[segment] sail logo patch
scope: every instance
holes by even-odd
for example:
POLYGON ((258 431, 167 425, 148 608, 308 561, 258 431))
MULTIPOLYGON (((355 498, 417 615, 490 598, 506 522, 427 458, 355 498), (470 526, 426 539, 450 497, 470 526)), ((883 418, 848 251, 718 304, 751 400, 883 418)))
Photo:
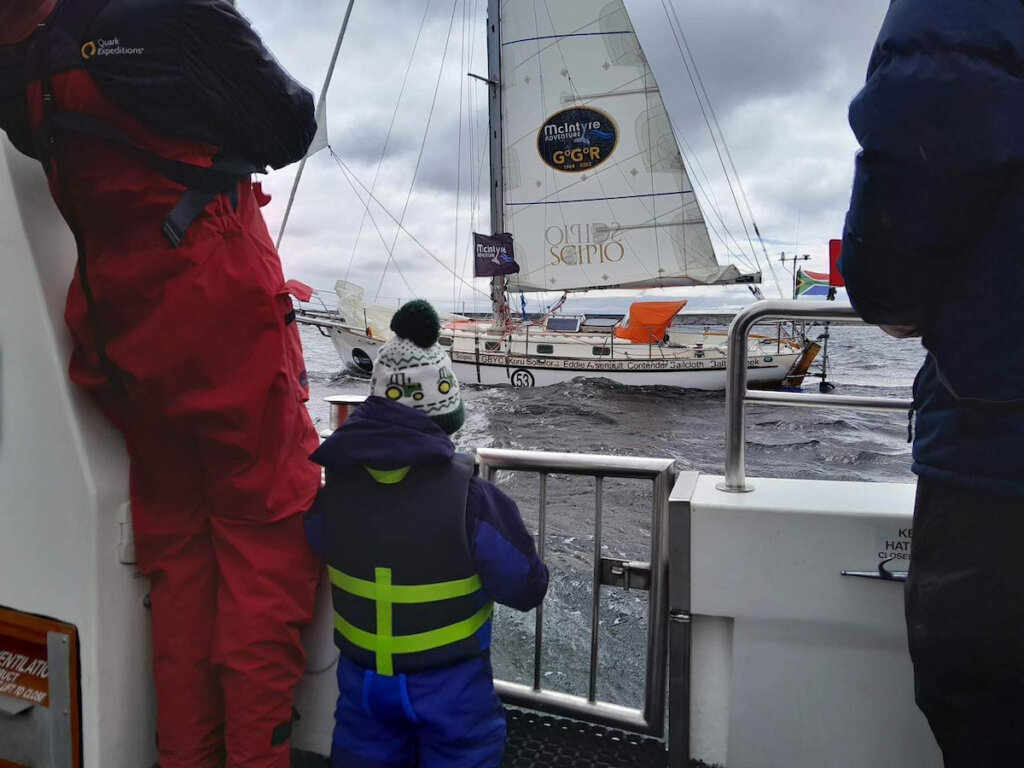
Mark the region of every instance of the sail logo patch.
POLYGON ((588 107, 573 107, 554 114, 545 121, 538 132, 537 145, 540 156, 549 167, 562 172, 579 173, 594 169, 609 159, 614 152, 618 139, 618 131, 611 117, 605 113, 588 107))

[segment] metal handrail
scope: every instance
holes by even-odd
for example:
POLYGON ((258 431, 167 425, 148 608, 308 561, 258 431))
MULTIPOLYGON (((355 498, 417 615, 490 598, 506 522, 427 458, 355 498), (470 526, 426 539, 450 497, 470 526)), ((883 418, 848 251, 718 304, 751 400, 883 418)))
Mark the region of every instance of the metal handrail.
POLYGON ((766 319, 779 320, 803 320, 827 322, 837 320, 861 320, 851 306, 844 304, 824 306, 795 301, 758 301, 736 315, 729 328, 726 398, 726 449, 725 482, 718 485, 719 490, 736 493, 753 491, 753 487, 746 483, 745 448, 745 403, 750 402, 789 406, 842 408, 887 411, 910 410, 913 401, 906 399, 752 391, 747 389, 746 345, 748 336, 753 325, 766 319))

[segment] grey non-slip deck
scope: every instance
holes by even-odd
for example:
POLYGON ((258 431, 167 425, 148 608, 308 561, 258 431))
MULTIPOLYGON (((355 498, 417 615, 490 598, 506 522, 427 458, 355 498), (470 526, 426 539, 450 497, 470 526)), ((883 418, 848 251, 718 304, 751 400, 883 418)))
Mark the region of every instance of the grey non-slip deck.
MULTIPOLYGON (((525 711, 511 709, 507 710, 508 736, 502 768, 667 768, 667 757, 662 741, 613 729, 525 711)), ((328 760, 320 756, 297 752, 293 754, 292 768, 329 768, 328 760)), ((693 761, 692 768, 704 768, 703 764, 693 761)))
POLYGON ((597 768, 667 768, 667 757, 663 742, 653 739, 617 730, 566 719, 517 710, 508 710, 508 733, 503 768, 583 768, 588 765, 597 768))

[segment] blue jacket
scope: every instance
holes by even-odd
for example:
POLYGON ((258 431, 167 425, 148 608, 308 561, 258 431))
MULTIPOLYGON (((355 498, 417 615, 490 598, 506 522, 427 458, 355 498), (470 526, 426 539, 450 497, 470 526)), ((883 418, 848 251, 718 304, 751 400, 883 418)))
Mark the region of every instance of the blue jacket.
MULTIPOLYGON (((477 477, 470 480, 467 502, 466 534, 484 590, 497 602, 524 611, 534 608, 543 600, 548 585, 548 570, 538 557, 533 538, 526 529, 515 503, 497 487, 477 477)), ((325 467, 328 473, 355 464, 378 470, 393 470, 408 466, 420 466, 449 461, 456 453, 451 440, 432 420, 414 409, 377 397, 370 397, 312 456, 313 460, 325 467)), ((324 516, 332 512, 318 503, 306 518, 307 536, 313 548, 323 555, 326 549, 324 516)))
POLYGON ((850 105, 850 123, 861 146, 844 234, 841 267, 853 305, 865 320, 876 325, 919 325, 928 357, 915 382, 917 430, 914 446, 914 472, 961 487, 1024 497, 1024 290, 1024 4, 1017 0, 893 0, 872 53, 865 87, 850 105))

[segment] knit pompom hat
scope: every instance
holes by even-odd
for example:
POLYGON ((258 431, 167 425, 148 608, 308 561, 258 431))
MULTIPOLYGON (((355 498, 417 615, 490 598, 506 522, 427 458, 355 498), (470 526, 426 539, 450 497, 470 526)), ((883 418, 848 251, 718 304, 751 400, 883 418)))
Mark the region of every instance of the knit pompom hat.
POLYGON ((414 408, 429 417, 450 436, 461 428, 465 420, 465 413, 458 382, 452 370, 449 356, 439 344, 440 320, 435 310, 427 301, 417 299, 402 306, 393 316, 390 326, 395 335, 380 348, 371 378, 371 394, 414 408))

